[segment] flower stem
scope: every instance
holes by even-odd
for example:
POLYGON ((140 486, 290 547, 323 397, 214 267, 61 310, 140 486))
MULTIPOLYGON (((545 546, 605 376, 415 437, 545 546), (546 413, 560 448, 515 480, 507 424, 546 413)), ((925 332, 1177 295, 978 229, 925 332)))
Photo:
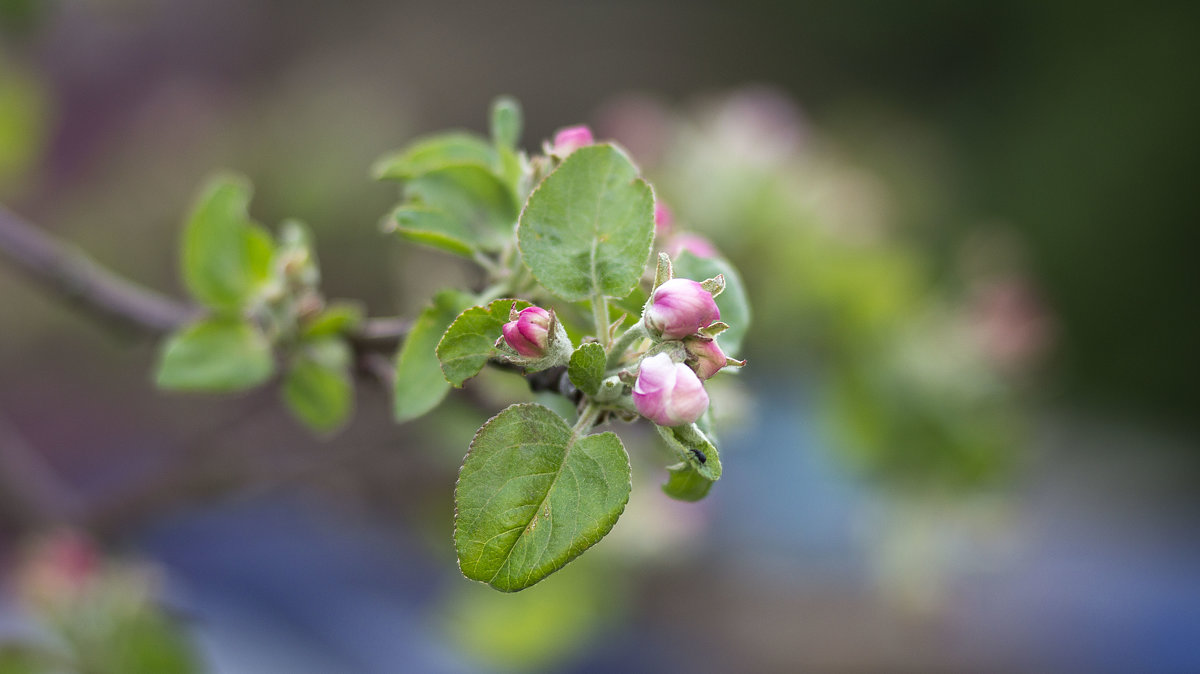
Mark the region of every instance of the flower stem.
POLYGON ((606 297, 600 293, 596 293, 592 298, 592 306, 597 338, 602 346, 607 350, 610 344, 609 323, 609 316, 606 297))
POLYGON ((636 343, 647 336, 648 334, 643 323, 639 321, 625 332, 612 346, 607 355, 606 370, 611 370, 620 364, 620 360, 626 351, 636 343))
POLYGON ((575 440, 582 435, 584 435, 595 426, 596 421, 602 412, 602 408, 592 402, 588 402, 580 413, 579 418, 571 430, 571 439, 569 444, 573 444, 575 440))

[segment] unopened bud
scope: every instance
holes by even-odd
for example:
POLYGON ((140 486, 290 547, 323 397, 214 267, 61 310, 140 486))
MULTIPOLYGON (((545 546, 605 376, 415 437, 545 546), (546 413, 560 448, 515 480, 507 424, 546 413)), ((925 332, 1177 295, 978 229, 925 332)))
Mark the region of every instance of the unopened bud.
POLYGON ((714 245, 706 238, 697 234, 684 232, 673 236, 666 245, 666 251, 673 259, 678 257, 682 252, 686 251, 701 259, 709 259, 719 257, 720 253, 714 245))
POLYGON ((700 283, 690 279, 676 278, 663 283, 654 291, 651 301, 643 316, 647 330, 665 340, 680 339, 697 332, 720 318, 720 312, 711 293, 705 290, 700 283))
POLYGON ((709 398, 701 381, 687 365, 674 362, 666 352, 644 359, 641 363, 637 379, 632 391, 632 396, 638 412, 660 426, 675 426, 693 423, 699 419, 708 408, 709 398))
POLYGON ((531 358, 539 358, 545 355, 549 340, 549 330, 552 320, 550 312, 540 307, 532 306, 521 310, 515 319, 508 322, 502 328, 503 338, 506 343, 520 355, 531 358))
POLYGON ((553 146, 553 152, 556 156, 564 158, 580 147, 591 145, 595 142, 593 135, 589 127, 585 125, 579 125, 561 129, 555 136, 553 146))
POLYGON ((673 229, 674 223, 674 219, 672 211, 664 204, 660 201, 656 201, 654 209, 654 219, 656 236, 661 237, 665 237, 670 235, 673 229))

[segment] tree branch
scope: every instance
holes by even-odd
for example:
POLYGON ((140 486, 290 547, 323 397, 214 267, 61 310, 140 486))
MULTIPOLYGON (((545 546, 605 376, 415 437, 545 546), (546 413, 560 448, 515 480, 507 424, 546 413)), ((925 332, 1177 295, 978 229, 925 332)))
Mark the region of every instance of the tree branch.
POLYGON ((155 292, 134 284, 102 268, 82 253, 48 235, 0 205, 0 253, 29 278, 100 320, 123 329, 154 333, 170 332, 197 314, 194 309, 155 292))
MULTIPOLYGON (((32 281, 104 323, 119 329, 155 336, 171 332, 201 314, 201 310, 131 282, 98 265, 83 253, 45 233, 0 204, 0 255, 32 281)), ((411 326, 408 320, 397 318, 367 319, 357 332, 348 336, 358 354, 393 353, 411 326)))

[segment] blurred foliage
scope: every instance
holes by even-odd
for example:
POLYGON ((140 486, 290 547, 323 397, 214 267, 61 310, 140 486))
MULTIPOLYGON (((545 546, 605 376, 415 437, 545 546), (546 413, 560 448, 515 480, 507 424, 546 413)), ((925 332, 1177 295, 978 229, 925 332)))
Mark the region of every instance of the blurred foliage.
POLYGON ((7 674, 34 674, 38 672, 84 672, 98 674, 190 674, 201 671, 190 644, 155 604, 156 578, 151 569, 127 563, 105 561, 90 540, 75 532, 59 531, 33 543, 17 576, 17 589, 23 603, 39 629, 38 639, 0 644, 0 672, 7 674))
POLYGON ((1000 261, 984 265, 980 278, 947 279, 939 271, 937 258, 896 227, 891 197, 878 177, 854 165, 838 147, 809 126, 786 95, 761 86, 714 98, 680 114, 639 104, 610 107, 607 130, 619 139, 655 124, 660 144, 657 163, 649 169, 681 224, 708 234, 744 271, 762 330, 750 336, 746 351, 752 363, 766 362, 819 395, 835 448, 854 465, 894 487, 958 491, 994 484, 1008 475, 1023 452, 1025 425, 1019 401, 1021 381, 1035 365, 1043 344, 1024 340, 1006 363, 992 356, 987 345, 1015 323, 1044 318, 1015 308, 991 322, 981 320, 968 289, 981 282, 1000 282, 1025 273, 1000 261))
POLYGON ((50 126, 48 103, 41 84, 33 77, 0 58, 0 198, 20 187, 21 181, 29 178, 28 173, 36 161, 40 159, 50 126))
POLYGON ((479 583, 459 583, 451 590, 442 607, 441 625, 453 645, 490 669, 524 671, 548 667, 578 652, 591 641, 602 637, 602 628, 617 617, 624 600, 625 585, 609 562, 588 556, 555 574, 554 582, 544 582, 516 594, 498 593, 479 583))

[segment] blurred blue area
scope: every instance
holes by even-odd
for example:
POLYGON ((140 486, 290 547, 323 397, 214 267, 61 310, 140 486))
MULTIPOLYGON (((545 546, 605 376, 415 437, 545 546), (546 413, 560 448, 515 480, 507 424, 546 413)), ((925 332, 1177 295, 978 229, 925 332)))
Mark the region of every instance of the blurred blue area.
MULTIPOLYGON (((397 523, 372 522, 313 497, 276 493, 270 496, 240 499, 160 520, 137 539, 140 552, 162 564, 169 578, 170 602, 185 620, 214 671, 228 674, 442 672, 480 671, 480 663, 456 652, 434 620, 441 600, 459 578, 452 567, 433 561, 397 523)), ((943 580, 953 590, 934 622, 969 669, 1016 668, 1043 671, 1120 671, 1183 672, 1200 671, 1200 548, 1185 501, 1156 514, 1150 527, 1147 512, 1122 512, 1121 470, 1100 471, 1066 495, 1059 490, 1073 464, 1052 452, 1042 480, 1016 495, 1019 548, 985 569, 958 568, 943 580)), ((880 500, 838 465, 822 447, 804 390, 765 386, 756 389, 758 424, 727 435, 724 461, 731 469, 706 507, 714 511, 704 561, 711 586, 694 589, 715 602, 721 586, 768 585, 777 596, 804 597, 834 588, 846 595, 871 596, 871 566, 860 523, 881 508, 880 500)), ((628 615, 600 641, 553 671, 599 672, 668 669, 692 650, 674 639, 679 630, 702 629, 715 615, 693 615, 695 626, 655 624, 662 614, 628 615)), ((898 636, 913 629, 908 616, 876 598, 868 610, 892 616, 898 636)), ((815 621, 848 619, 798 611, 785 617, 800 635, 815 621)), ((707 647, 720 652, 725 635, 706 634, 707 647)), ((702 659, 688 664, 696 671, 709 671, 702 659)))
POLYGON ((749 407, 754 417, 724 436, 723 461, 735 469, 726 471, 710 498, 717 509, 713 530, 715 551, 724 551, 725 562, 771 576, 771 581, 783 583, 810 582, 815 577, 826 581, 861 583, 864 573, 862 546, 855 536, 856 520, 872 498, 868 489, 856 482, 833 452, 823 445, 811 391, 799 386, 789 386, 777 379, 759 378, 746 386, 756 397, 749 407))
POLYGON ((403 531, 392 527, 388 534, 312 499, 292 495, 242 500, 160 521, 140 538, 146 554, 158 560, 169 573, 179 610, 190 623, 205 654, 217 672, 305 673, 422 671, 433 672, 469 671, 462 661, 450 654, 424 618, 444 577, 406 538, 403 531))

